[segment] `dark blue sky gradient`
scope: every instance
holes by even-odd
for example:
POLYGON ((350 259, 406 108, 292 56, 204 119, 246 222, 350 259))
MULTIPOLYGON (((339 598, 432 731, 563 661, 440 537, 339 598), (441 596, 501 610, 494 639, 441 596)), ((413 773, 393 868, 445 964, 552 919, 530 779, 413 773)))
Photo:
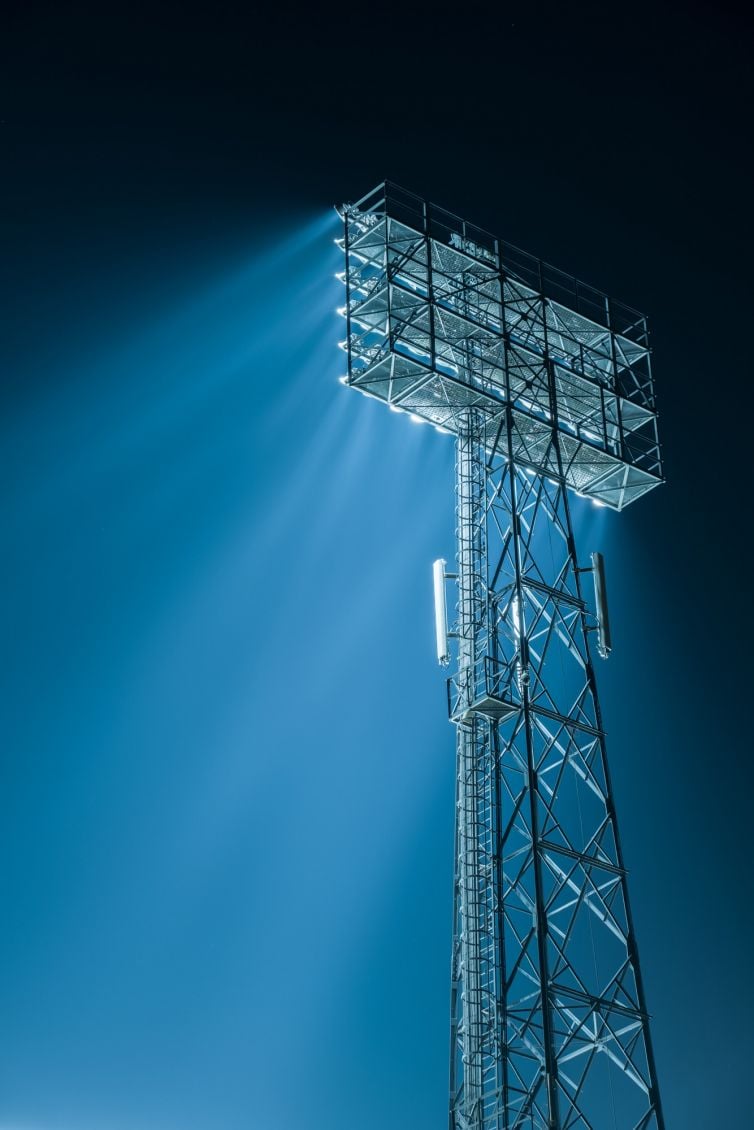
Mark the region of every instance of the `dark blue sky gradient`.
POLYGON ((741 329, 749 315, 747 161, 739 141, 748 89, 740 29, 729 14, 647 9, 627 16, 471 5, 486 42, 499 44, 501 65, 480 70, 474 86, 438 82, 456 37, 454 8, 403 12, 405 43, 371 85, 343 67, 343 47, 370 31, 370 15, 251 16, 229 6, 207 19, 164 5, 145 18, 35 5, 12 17, 4 136, 8 173, 3 219, 7 274, 2 421, 2 812, 0 836, 0 1130, 436 1130, 446 1119, 454 749, 433 642, 431 560, 453 554, 452 440, 342 389, 335 200, 357 197, 387 174, 650 313, 669 482, 620 516, 575 500, 580 553, 605 552, 616 652, 597 672, 668 1128, 745 1130, 753 1124, 747 1080, 752 1056, 750 821, 750 366, 741 329), (439 103, 404 79, 409 54, 439 103))

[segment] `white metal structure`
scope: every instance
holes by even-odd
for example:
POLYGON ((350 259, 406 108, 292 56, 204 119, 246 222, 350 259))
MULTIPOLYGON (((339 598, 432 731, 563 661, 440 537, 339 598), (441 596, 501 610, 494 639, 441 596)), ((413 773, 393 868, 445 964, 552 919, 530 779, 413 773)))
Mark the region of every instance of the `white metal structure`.
POLYGON ((457 606, 449 634, 443 560, 434 565, 437 652, 441 664, 449 661, 448 635, 457 639, 457 665, 448 682, 449 713, 457 734, 455 897, 451 1006, 450 1130, 663 1130, 663 1120, 589 641, 596 628, 600 655, 610 651, 603 558, 593 556, 597 620, 584 599, 569 507, 569 490, 619 510, 662 481, 645 317, 390 184, 342 210, 349 386, 456 435, 457 606))

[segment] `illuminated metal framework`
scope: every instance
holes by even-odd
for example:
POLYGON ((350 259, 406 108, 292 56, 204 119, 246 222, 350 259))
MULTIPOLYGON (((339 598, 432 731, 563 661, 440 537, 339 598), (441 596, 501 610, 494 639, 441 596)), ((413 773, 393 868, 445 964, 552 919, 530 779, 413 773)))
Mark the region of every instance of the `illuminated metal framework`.
MULTIPOLYGON (((457 732, 455 899, 452 963, 450 1130, 664 1128, 606 758, 604 735, 588 638, 597 626, 584 598, 569 509, 568 488, 618 510, 662 481, 645 317, 395 186, 383 184, 357 204, 342 208, 349 385, 456 435, 457 588, 457 668, 448 682, 449 713, 457 732)), ((434 587, 444 596, 444 569, 438 562, 434 587)), ((600 558, 595 563, 598 595, 605 596, 600 558)), ((438 623, 438 655, 447 663, 448 651, 438 623)), ((599 647, 606 653, 610 640, 603 622, 599 647)))

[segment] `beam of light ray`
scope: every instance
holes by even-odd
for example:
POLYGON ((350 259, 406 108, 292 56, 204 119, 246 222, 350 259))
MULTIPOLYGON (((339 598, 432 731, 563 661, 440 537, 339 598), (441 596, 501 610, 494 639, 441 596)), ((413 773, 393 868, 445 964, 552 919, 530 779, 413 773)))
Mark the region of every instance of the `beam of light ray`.
MULTIPOLYGON (((234 383, 240 406, 251 405, 250 394, 268 400, 289 383, 279 378, 262 385, 259 361, 275 348, 278 373, 292 369, 296 358, 287 356, 305 341, 321 343, 330 302, 322 297, 315 303, 316 283, 311 261, 321 262, 321 235, 332 224, 329 218, 314 222, 265 255, 249 254, 250 263, 231 277, 220 279, 194 300, 168 312, 145 328, 137 328, 89 361, 76 358, 52 385, 45 401, 21 405, 4 423, 2 438, 12 453, 26 445, 40 450, 45 458, 66 444, 65 459, 56 467, 55 490, 79 488, 95 467, 105 473, 129 458, 135 460, 205 412, 234 383), (288 333, 291 306, 296 306, 297 334, 288 333)), ((17 482, 7 501, 13 506, 23 505, 25 513, 46 502, 52 480, 40 475, 17 482)))
MULTIPOLYGON (((305 489, 312 481, 329 481, 329 469, 348 440, 327 345, 333 296, 317 293, 323 258, 317 239, 305 239, 303 256, 284 255, 270 287, 256 268, 232 284, 232 311, 226 285, 188 310, 101 356, 86 379, 92 402, 56 414, 60 394, 26 409, 26 437, 43 457, 33 469, 18 456, 19 474, 11 485, 17 545, 36 562, 19 591, 35 593, 34 623, 22 604, 12 615, 8 628, 19 641, 17 681, 38 658, 42 715, 30 731, 22 700, 9 711, 10 729, 55 758, 48 777, 60 797, 70 790, 71 819, 97 839, 97 849, 75 865, 67 859, 79 834, 54 831, 67 817, 58 800, 46 821, 65 845, 53 867, 74 868, 60 884, 66 899, 39 912, 54 916, 55 956, 30 984, 19 966, 14 990, 33 1017, 39 993, 81 994, 70 1047, 85 1046, 101 1017, 103 995, 128 1046, 130 995, 140 1000, 140 976, 152 984, 151 1024, 161 1024, 160 1004, 187 983, 171 969, 187 959, 187 937, 200 934, 202 909, 227 883, 215 865, 222 860, 231 874, 239 849, 244 853, 249 918, 232 928, 218 924, 212 935, 234 970, 248 954, 275 960, 263 903, 272 903, 261 865, 270 795, 253 780, 279 790, 281 767, 305 755, 272 736, 273 723, 260 700, 260 653, 285 663, 266 601, 265 573, 276 550, 288 557, 297 525, 301 547, 319 536, 305 489), (65 641, 67 663, 61 668, 50 645, 50 626, 65 641), (247 622, 252 588, 259 606, 247 622), (232 794, 224 797, 221 782, 231 780, 232 794)), ((270 1071, 290 1034, 286 1022, 274 1019, 272 989, 262 986, 255 993, 255 1008, 266 1014, 265 1047, 256 1054, 255 1071, 270 1071)), ((231 1014, 211 1020, 205 989, 194 980, 193 1001, 181 1002, 203 1027, 220 1025, 240 1061, 249 1055, 248 1038, 231 1014)), ((110 1053, 100 1040, 94 1071, 134 1058, 110 1053)), ((27 871, 51 864, 27 854, 27 871)), ((280 592, 285 617, 296 600, 280 592)), ((302 581, 294 569, 288 585, 302 581)), ((68 1106, 57 1088, 59 1109, 68 1106)))

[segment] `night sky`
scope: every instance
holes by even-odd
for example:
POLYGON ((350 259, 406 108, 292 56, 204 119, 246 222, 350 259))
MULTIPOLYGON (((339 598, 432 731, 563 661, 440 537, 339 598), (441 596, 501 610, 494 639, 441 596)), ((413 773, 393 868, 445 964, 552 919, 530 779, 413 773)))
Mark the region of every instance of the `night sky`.
POLYGON ((388 177, 649 314, 667 482, 621 515, 575 506, 580 551, 606 554, 615 654, 597 669, 667 1128, 748 1130, 752 1115, 751 687, 751 198, 752 35, 731 6, 479 4, 346 6, 19 4, 6 16, 2 42, 3 450, 0 901, 0 1130, 435 1130, 446 1121, 454 749, 433 642, 431 561, 453 555, 452 441, 343 390, 335 203, 356 199, 388 177))

